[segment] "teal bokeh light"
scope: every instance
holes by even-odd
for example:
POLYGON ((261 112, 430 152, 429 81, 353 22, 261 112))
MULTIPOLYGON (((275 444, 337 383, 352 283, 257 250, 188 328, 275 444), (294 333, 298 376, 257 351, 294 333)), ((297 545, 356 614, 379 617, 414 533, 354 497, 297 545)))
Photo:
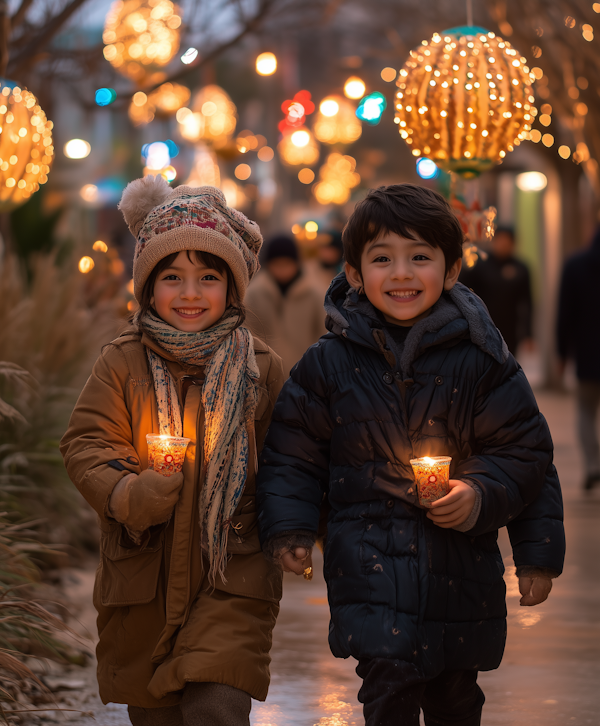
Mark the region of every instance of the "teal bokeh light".
POLYGON ((379 92, 375 92, 363 97, 355 113, 358 119, 372 125, 378 124, 387 105, 384 95, 379 92))
POLYGON ((115 90, 111 88, 99 88, 95 93, 95 101, 97 105, 102 107, 107 106, 113 103, 117 99, 117 94, 115 90))

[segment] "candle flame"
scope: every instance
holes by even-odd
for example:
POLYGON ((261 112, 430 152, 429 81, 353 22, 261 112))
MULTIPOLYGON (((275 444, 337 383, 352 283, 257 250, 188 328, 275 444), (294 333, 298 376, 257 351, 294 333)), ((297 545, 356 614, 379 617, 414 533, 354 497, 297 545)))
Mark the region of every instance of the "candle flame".
POLYGON ((423 461, 427 464, 431 466, 436 464, 434 463, 436 463, 434 459, 430 457, 423 457, 423 461))

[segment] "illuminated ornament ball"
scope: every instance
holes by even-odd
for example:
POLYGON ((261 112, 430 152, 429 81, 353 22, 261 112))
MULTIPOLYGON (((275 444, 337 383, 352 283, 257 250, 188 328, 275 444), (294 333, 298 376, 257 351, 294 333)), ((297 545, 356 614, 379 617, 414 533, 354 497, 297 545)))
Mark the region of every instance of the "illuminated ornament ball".
POLYGON ((141 83, 151 80, 165 66, 170 62, 179 49, 181 18, 179 8, 169 0, 117 0, 111 7, 107 15, 103 35, 104 47, 104 56, 119 72, 135 81, 141 83))
POLYGON ((402 137, 410 147, 414 156, 424 156, 434 161, 441 169, 458 173, 465 177, 475 176, 503 160, 506 154, 528 137, 537 111, 533 105, 532 82, 534 78, 526 64, 526 59, 506 41, 485 29, 473 26, 462 26, 437 34, 412 51, 396 82, 398 89, 395 101, 395 119, 402 137))
POLYGON ((333 95, 325 98, 320 104, 319 109, 314 125, 313 130, 316 137, 320 142, 330 144, 351 144, 358 140, 362 133, 362 126, 355 114, 354 106, 344 97, 333 95))
POLYGON ((206 142, 213 148, 219 150, 224 149, 232 139, 237 123, 237 108, 225 90, 217 85, 211 84, 202 88, 195 94, 191 109, 185 107, 180 109, 176 115, 182 137, 188 141, 197 142, 202 140, 206 142))
POLYGON ((0 212, 9 211, 21 205, 48 180, 48 175, 54 155, 52 133, 53 123, 49 121, 32 93, 7 80, 0 80, 0 212))
POLYGON ((318 161, 320 153, 319 145, 309 129, 302 127, 297 130, 283 136, 277 147, 281 160, 283 164, 290 167, 297 166, 312 166, 318 161))

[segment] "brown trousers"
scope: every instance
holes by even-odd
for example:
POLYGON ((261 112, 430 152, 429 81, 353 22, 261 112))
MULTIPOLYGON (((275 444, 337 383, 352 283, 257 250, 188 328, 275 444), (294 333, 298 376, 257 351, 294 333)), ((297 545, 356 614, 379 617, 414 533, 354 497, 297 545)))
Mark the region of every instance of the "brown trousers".
POLYGON ((132 726, 249 726, 249 716, 251 708, 251 698, 249 693, 225 684, 201 682, 203 683, 187 683, 183 690, 182 699, 180 705, 157 708, 144 708, 132 706, 127 707, 132 726))

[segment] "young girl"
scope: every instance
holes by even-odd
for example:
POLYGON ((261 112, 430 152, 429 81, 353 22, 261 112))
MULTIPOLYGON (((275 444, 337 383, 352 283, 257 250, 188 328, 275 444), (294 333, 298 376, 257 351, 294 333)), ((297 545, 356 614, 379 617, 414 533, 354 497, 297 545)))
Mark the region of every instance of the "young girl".
POLYGON ((255 475, 257 459, 282 382, 281 359, 244 327, 242 300, 249 281, 256 272, 262 239, 257 225, 227 206, 221 191, 211 187, 171 189, 161 177, 147 177, 130 183, 119 205, 137 242, 134 261, 134 291, 139 304, 133 327, 104 348, 74 410, 60 447, 71 479, 99 516, 101 528, 101 560, 94 591, 94 604, 98 611, 98 680, 102 701, 126 703, 133 726, 185 725, 242 726, 249 723, 251 699, 265 700, 269 682, 269 651, 281 593, 281 570, 267 563, 258 544, 255 507, 255 475), (150 432, 190 438, 182 472, 168 477, 149 469, 146 437, 150 432))

